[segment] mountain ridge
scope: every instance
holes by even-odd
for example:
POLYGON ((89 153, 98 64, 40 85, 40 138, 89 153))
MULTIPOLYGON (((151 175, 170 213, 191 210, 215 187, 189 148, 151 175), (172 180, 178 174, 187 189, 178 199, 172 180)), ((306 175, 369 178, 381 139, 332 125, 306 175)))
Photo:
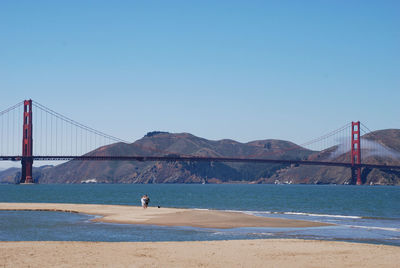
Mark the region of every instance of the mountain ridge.
MULTIPOLYGON (((100 183, 275 183, 350 184, 355 182, 350 181, 350 169, 337 167, 303 166, 280 164, 232 163, 210 162, 191 162, 187 161, 177 162, 103 161, 78 161, 74 160, 53 167, 39 168, 34 168, 34 177, 40 183, 78 183, 90 179, 95 179, 100 183)), ((291 142, 275 139, 266 139, 247 142, 243 143, 229 139, 215 140, 208 140, 189 133, 171 133, 159 131, 148 132, 143 138, 129 144, 119 142, 101 147, 85 155, 104 156, 108 155, 129 156, 137 156, 184 155, 210 157, 237 157, 304 160, 316 160, 325 161, 331 157, 333 152, 338 151, 337 147, 328 148, 322 151, 312 151, 291 142)), ((376 131, 363 136, 362 140, 378 143, 385 147, 392 156, 379 157, 373 154, 364 157, 363 162, 381 164, 400 164, 400 129, 389 129, 376 131), (399 158, 395 157, 398 153, 399 158)), ((387 184, 396 185, 400 184, 400 173, 396 171, 363 170, 363 182, 369 184, 387 184)), ((18 170, 0 171, 0 182, 16 183, 18 179, 18 170)), ((349 161, 344 154, 338 154, 332 161, 344 162, 349 161)))

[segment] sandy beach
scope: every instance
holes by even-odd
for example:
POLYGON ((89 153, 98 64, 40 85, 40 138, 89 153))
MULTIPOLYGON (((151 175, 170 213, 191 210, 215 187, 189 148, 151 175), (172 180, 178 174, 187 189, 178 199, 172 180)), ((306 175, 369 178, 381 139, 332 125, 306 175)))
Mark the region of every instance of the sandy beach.
POLYGON ((150 207, 146 209, 136 206, 108 205, 84 204, 41 203, 0 203, 0 210, 21 210, 44 211, 60 211, 76 213, 81 213, 102 216, 94 220, 97 221, 113 223, 138 224, 146 224, 166 226, 188 226, 206 228, 218 228, 222 229, 244 227, 309 227, 326 226, 327 224, 317 222, 260 217, 238 212, 229 212, 213 210, 204 210, 165 208, 150 207))
MULTIPOLYGON (((393 246, 340 242, 282 239, 263 239, 258 240, 198 241, 190 242, 66 242, 46 241, 0 242, 0 267, 364 267, 397 267, 400 262, 400 247, 393 246)), ((0 203, 0 210, 23 210, 60 211, 100 215, 96 220, 105 222, 139 224, 149 224, 171 226, 189 226, 215 228, 254 227, 306 227, 323 226, 323 223, 259 217, 237 212, 231 212, 151 207, 147 209, 131 206, 78 204, 12 203, 0 203)))
POLYGON ((339 242, 293 240, 274 240, 243 240, 192 242, 61 242, 0 242, 0 267, 150 267, 364 267, 399 267, 400 259, 400 247, 339 242))

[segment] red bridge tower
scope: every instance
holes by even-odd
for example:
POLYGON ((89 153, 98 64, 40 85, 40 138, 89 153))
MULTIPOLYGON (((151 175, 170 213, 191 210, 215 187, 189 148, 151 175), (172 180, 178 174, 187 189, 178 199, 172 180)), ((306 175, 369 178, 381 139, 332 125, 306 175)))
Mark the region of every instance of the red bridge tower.
POLYGON ((22 166, 20 183, 33 183, 32 173, 33 157, 32 159, 33 147, 33 139, 32 135, 33 131, 32 122, 32 100, 24 100, 23 126, 23 130, 22 153, 22 158, 21 162, 22 166))
POLYGON ((351 161, 352 169, 351 167, 352 182, 356 181, 357 186, 362 184, 361 175, 361 167, 359 166, 361 163, 361 146, 360 141, 361 143, 360 136, 360 122, 358 121, 356 122, 352 122, 351 144, 351 161))

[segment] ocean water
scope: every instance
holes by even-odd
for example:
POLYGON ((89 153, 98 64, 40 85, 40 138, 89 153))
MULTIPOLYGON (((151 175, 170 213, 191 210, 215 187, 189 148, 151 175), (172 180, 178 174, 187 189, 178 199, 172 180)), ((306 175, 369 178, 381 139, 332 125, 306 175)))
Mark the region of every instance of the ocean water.
POLYGON ((239 211, 254 215, 334 223, 335 226, 308 228, 248 228, 218 229, 183 227, 166 227, 143 225, 114 224, 91 222, 94 216, 70 213, 37 211, 0 211, 0 241, 28 241, 33 240, 46 241, 178 241, 277 238, 292 238, 347 241, 395 245, 400 246, 400 187, 386 186, 292 185, 257 185, 227 184, 223 185, 153 184, 144 185, 130 184, 96 184, 62 185, 0 185, 0 202, 35 202, 140 205, 140 197, 147 193, 151 199, 150 206, 208 209, 239 211))

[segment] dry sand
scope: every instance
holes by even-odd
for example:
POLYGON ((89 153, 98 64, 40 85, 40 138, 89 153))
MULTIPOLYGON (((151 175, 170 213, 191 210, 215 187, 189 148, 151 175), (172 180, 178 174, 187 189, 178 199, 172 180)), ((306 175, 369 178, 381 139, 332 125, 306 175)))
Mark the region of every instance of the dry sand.
POLYGON ((207 228, 226 228, 249 227, 315 227, 329 225, 323 223, 307 221, 281 219, 273 218, 259 217, 238 212, 228 212, 213 210, 201 210, 151 207, 145 209, 135 206, 107 205, 81 204, 43 203, 0 203, 0 210, 31 210, 54 211, 60 211, 82 213, 93 215, 98 215, 103 216, 94 220, 98 221, 115 223, 146 224, 168 226, 187 226, 207 228))
POLYGON ((364 267, 400 267, 400 247, 339 242, 292 240, 270 240, 244 240, 222 241, 188 242, 91 242, 0 242, 0 267, 115 267, 364 267))

